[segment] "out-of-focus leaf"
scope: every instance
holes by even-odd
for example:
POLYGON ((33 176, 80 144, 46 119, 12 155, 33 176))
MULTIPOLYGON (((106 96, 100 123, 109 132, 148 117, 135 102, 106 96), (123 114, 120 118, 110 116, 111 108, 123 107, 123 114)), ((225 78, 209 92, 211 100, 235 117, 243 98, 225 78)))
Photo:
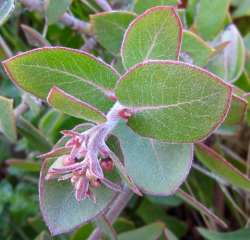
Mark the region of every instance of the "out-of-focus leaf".
POLYGON ((119 240, 136 240, 140 239, 147 240, 158 240, 163 231, 165 227, 165 224, 163 223, 154 223, 131 231, 120 234, 119 235, 119 240))
POLYGON ((37 216, 33 217, 29 217, 27 220, 30 225, 31 225, 34 230, 38 232, 43 231, 47 231, 48 229, 43 219, 41 214, 39 214, 41 213, 37 214, 37 216))
POLYGON ((188 2, 187 0, 186 14, 187 22, 188 26, 191 26, 193 23, 193 21, 197 13, 197 4, 198 4, 200 0, 189 0, 188 2))
POLYGON ((164 230, 164 234, 167 239, 168 240, 178 240, 176 237, 169 229, 165 228, 164 230))
POLYGON ((71 116, 77 117, 78 118, 85 119, 92 122, 98 122, 96 123, 102 122, 100 123, 106 122, 107 119, 105 115, 97 109, 94 108, 88 104, 85 103, 66 93, 60 89, 54 86, 51 90, 48 96, 47 101, 49 104, 58 110, 63 112, 71 116))
POLYGON ((15 142, 16 142, 17 138, 16 128, 15 121, 13 113, 13 101, 12 99, 8 99, 1 96, 0 97, 0 107, 1 111, 0 118, 0 130, 10 141, 15 142))
POLYGON ((178 197, 174 195, 172 196, 156 196, 148 194, 145 196, 152 202, 158 204, 162 204, 172 207, 176 207, 180 205, 183 201, 178 197))
POLYGON ((74 0, 45 0, 44 5, 45 13, 47 17, 47 21, 48 25, 50 25, 56 22, 61 16, 65 11, 66 13, 67 8, 72 2, 74 0))
POLYGON ((215 221, 221 225, 222 226, 226 228, 228 226, 225 223, 209 210, 204 206, 192 197, 190 196, 186 193, 180 189, 178 189, 175 194, 175 195, 179 197, 188 204, 193 207, 197 210, 211 219, 215 221))
POLYGON ((227 125, 223 125, 223 124, 221 125, 216 129, 214 133, 220 135, 235 135, 239 129, 239 126, 237 125, 231 126, 227 125))
POLYGON ((0 26, 4 24, 8 19, 14 10, 16 2, 16 0, 2 0, 0 4, 0 26))
POLYGON ((13 166, 19 169, 27 171, 38 172, 41 170, 42 164, 43 163, 37 162, 33 162, 20 159, 9 159, 5 161, 5 163, 11 166, 13 166))
POLYGON ((220 28, 226 18, 229 5, 229 0, 203 0, 198 3, 200 4, 195 7, 197 7, 197 11, 194 25, 198 31, 201 38, 205 41, 211 40, 215 35, 220 28))
POLYGON ((134 8, 133 11, 138 14, 141 14, 148 10, 148 9, 159 6, 176 6, 179 2, 180 4, 180 0, 157 0, 151 1, 153 0, 135 0, 134 4, 134 8))
POLYGON ((116 97, 121 104, 126 107, 133 108, 132 116, 128 120, 127 125, 134 131, 142 136, 154 138, 164 142, 184 143, 195 142, 204 139, 209 135, 220 125, 228 110, 231 97, 232 86, 225 83, 220 79, 202 69, 183 63, 172 61, 162 61, 149 61, 135 66, 120 79, 116 87, 116 97))
POLYGON ((230 0, 230 5, 234 6, 235 7, 236 7, 242 4, 245 0, 230 0))
POLYGON ((205 166, 211 170, 224 178, 229 182, 235 185, 244 189, 250 189, 250 179, 239 171, 239 170, 234 167, 218 154, 214 151, 203 144, 199 143, 195 143, 195 153, 197 157, 205 166))
POLYGON ((106 12, 93 15, 90 16, 90 20, 92 25, 92 32, 98 42, 103 46, 109 50, 115 53, 120 53, 122 43, 124 34, 129 25, 137 16, 136 14, 128 12, 122 11, 115 11, 113 12, 106 12))
POLYGON ((71 240, 80 240, 87 239, 91 234, 94 229, 93 225, 92 223, 88 223, 76 229, 72 235, 70 239, 71 240))
POLYGON ((184 28, 186 20, 185 9, 178 9, 178 11, 177 12, 180 19, 181 23, 183 27, 184 28))
POLYGON ((245 36, 244 36, 243 40, 245 48, 247 51, 250 51, 250 33, 248 34, 245 36))
POLYGON ((107 219, 105 215, 104 214, 100 216, 97 220, 97 221, 106 235, 107 235, 110 240, 118 240, 117 234, 116 233, 111 224, 107 219))
POLYGON ((48 141, 38 130, 25 119, 23 117, 19 117, 16 121, 17 121, 16 123, 18 132, 24 136, 34 147, 42 153, 44 153, 48 152, 52 149, 53 145, 53 144, 48 141))
POLYGON ((49 233, 45 231, 41 232, 34 240, 53 240, 53 239, 49 233))
POLYGON ((129 221, 123 218, 119 218, 114 222, 113 227, 116 233, 118 234, 132 230, 136 229, 135 228, 135 226, 133 222, 131 221, 129 221))
POLYGON ((238 87, 244 91, 246 92, 250 92, 250 81, 247 73, 245 69, 242 73, 242 74, 238 79, 235 83, 234 81, 234 85, 238 87))
POLYGON ((38 97, 44 100, 46 100, 50 91, 53 86, 58 86, 60 89, 84 102, 93 106, 101 111, 108 111, 113 105, 113 101, 108 97, 114 95, 113 90, 117 81, 119 80, 119 74, 108 65, 89 54, 81 51, 59 47, 46 48, 36 49, 16 56, 3 62, 6 70, 13 81, 21 88, 25 91, 29 92, 38 97))
POLYGON ((122 62, 122 59, 120 54, 116 55, 118 56, 115 56, 111 63, 111 65, 121 76, 125 74, 126 72, 126 71, 122 62))
POLYGON ((230 42, 231 41, 224 41, 226 42, 222 42, 218 44, 215 46, 214 47, 215 50, 212 54, 210 58, 213 58, 214 57, 223 51, 227 46, 230 42))
POLYGON ((121 120, 114 130, 114 134, 116 134, 120 140, 123 153, 126 160, 126 170, 131 177, 138 188, 147 193, 155 195, 172 195, 173 193, 185 179, 189 171, 192 161, 193 152, 192 149, 192 144, 168 144, 152 139, 141 137, 128 128, 123 120, 121 120), (152 177, 146 178, 145 179, 145 174, 152 177))
POLYGON ((178 60, 179 55, 182 36, 182 28, 180 20, 178 16, 173 7, 156 7, 151 9, 150 9, 142 15, 137 18, 131 23, 124 36, 121 53, 123 61, 125 68, 129 69, 135 65, 142 62, 149 60, 156 60, 160 59, 169 60, 178 60))
POLYGON ((30 27, 23 24, 21 24, 21 28, 22 28, 28 41, 30 45, 37 47, 42 47, 51 46, 51 44, 38 32, 34 29, 30 27))
POLYGON ((228 113, 224 121, 223 120, 223 124, 234 125, 240 124, 240 123, 244 121, 245 116, 248 104, 248 102, 244 99, 238 96, 233 94, 228 113))
POLYGON ((207 229, 202 228, 198 228, 199 233, 204 237, 209 240, 245 240, 249 240, 250 233, 250 229, 249 227, 247 228, 243 228, 233 232, 223 233, 211 231, 207 229))
POLYGON ((249 16, 250 14, 250 1, 248 0, 244 0, 233 13, 232 16, 234 19, 245 16, 249 16))
POLYGON ((185 52, 186 53, 191 57, 193 61, 188 63, 195 65, 199 67, 203 67, 206 65, 214 50, 214 49, 209 46, 200 38, 194 34, 188 31, 184 30, 183 31, 183 37, 181 47, 181 53, 185 52))

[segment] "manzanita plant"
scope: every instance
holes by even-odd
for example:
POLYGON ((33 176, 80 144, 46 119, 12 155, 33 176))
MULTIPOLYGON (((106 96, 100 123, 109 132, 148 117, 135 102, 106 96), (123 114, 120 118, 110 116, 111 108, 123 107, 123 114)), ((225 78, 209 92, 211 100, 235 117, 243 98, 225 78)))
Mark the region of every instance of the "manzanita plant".
MULTIPOLYGON (((192 2, 187 10, 190 14, 189 18, 183 18, 182 11, 173 7, 180 1, 174 0, 159 4, 148 1, 144 4, 138 0, 135 4, 134 12, 123 11, 98 13, 90 16, 92 34, 99 43, 116 56, 110 66, 102 60, 84 51, 63 47, 51 47, 47 41, 26 26, 22 26, 28 39, 32 37, 40 40, 35 43, 42 47, 22 53, 3 61, 3 65, 10 78, 20 89, 32 95, 30 102, 43 100, 55 109, 84 121, 71 130, 62 130, 63 137, 50 149, 49 143, 41 150, 42 154, 37 158, 45 158, 40 175, 39 186, 39 197, 41 210, 44 219, 52 235, 70 231, 97 218, 97 230, 101 226, 102 230, 112 239, 118 239, 108 217, 104 214, 117 197, 133 192, 140 196, 147 194, 161 196, 177 195, 223 226, 227 225, 198 202, 179 188, 186 178, 192 165, 194 150, 199 160, 206 166, 221 175, 233 184, 244 189, 250 189, 250 179, 236 169, 217 153, 201 142, 215 132, 234 131, 231 125, 238 125, 244 120, 248 104, 248 95, 231 84, 242 76, 244 67, 244 44, 235 25, 229 25, 223 30, 217 26, 218 22, 227 21, 226 16, 228 1, 221 1, 220 11, 225 14, 214 18, 209 29, 204 30, 202 14, 196 16, 192 24, 192 2), (196 53, 197 48, 201 51, 196 53)), ((48 0, 44 6, 48 24, 52 24, 60 17, 63 22, 63 12, 58 8, 58 15, 51 14, 53 7, 48 0)), ((156 233, 156 239, 163 231, 167 239, 172 233, 160 223, 152 228, 156 233)), ((15 132, 2 125, 3 131, 13 142, 16 138, 15 132)), ((20 118, 17 125, 25 135, 27 123, 20 118)), ((198 10, 205 12, 210 5, 202 0, 198 10)), ((1 108, 9 109, 12 104, 3 98, 1 108)), ((12 116, 6 116, 5 120, 0 119, 2 124, 13 122, 12 116)), ((119 239, 130 239, 127 234, 124 238, 121 233, 119 239)), ((72 1, 63 1, 66 7, 72 1)))

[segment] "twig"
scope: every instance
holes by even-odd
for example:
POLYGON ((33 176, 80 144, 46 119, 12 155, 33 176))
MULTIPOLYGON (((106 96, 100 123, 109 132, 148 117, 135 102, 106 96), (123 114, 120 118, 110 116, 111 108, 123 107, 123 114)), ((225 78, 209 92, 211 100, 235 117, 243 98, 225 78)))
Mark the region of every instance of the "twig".
POLYGON ((94 0, 103 10, 107 12, 111 12, 112 10, 111 6, 105 1, 107 0, 94 0))
POLYGON ((86 40, 84 44, 80 49, 81 51, 88 52, 88 53, 92 52, 97 43, 97 41, 92 37, 90 37, 90 38, 86 40))
MULTIPOLYGON (((120 193, 120 194, 106 215, 108 220, 112 225, 116 219, 124 208, 130 199, 133 195, 133 191, 127 186, 125 186, 124 191, 124 193, 120 193)), ((102 230, 100 226, 97 226, 97 227, 92 233, 88 239, 89 240, 101 240, 102 230)))
MULTIPOLYGON (((83 34, 81 33, 91 34, 91 24, 84 21, 78 19, 74 17, 69 15, 68 13, 65 13, 57 20, 63 23, 64 25, 68 26, 74 30, 77 32, 75 33, 83 34)), ((36 10, 40 12, 44 12, 43 2, 35 0, 18 0, 19 2, 23 4, 31 11, 36 10)))
POLYGON ((28 111, 29 107, 25 101, 23 100, 20 105, 15 108, 14 111, 14 117, 16 118, 18 117, 27 111, 28 111))
POLYGON ((93 12, 98 13, 98 10, 95 8, 89 3, 85 0, 81 0, 84 4, 90 8, 93 12))

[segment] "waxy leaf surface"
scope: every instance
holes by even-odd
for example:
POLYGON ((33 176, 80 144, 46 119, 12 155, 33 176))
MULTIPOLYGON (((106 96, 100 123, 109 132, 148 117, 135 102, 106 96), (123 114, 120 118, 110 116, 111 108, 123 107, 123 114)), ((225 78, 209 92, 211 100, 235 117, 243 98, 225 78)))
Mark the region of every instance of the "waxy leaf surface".
POLYGON ((243 228, 233 232, 222 233, 218 232, 211 231, 207 229, 203 228, 198 228, 199 233, 204 237, 209 240, 244 240, 248 240, 249 238, 250 233, 250 229, 249 227, 247 228, 243 228))
POLYGON ((179 57, 180 47, 182 36, 182 28, 180 20, 178 16, 173 7, 157 7, 148 10, 144 14, 140 16, 131 23, 124 36, 121 53, 123 60, 125 68, 129 69, 135 65, 142 62, 149 60, 156 60, 160 59, 169 60, 178 60, 179 57))
POLYGON ((16 2, 16 0, 2 0, 0 4, 0 26, 5 23, 10 16, 14 10, 16 2))
POLYGON ((16 128, 15 121, 13 113, 13 101, 12 99, 8 99, 1 96, 0 97, 0 107, 1 111, 0 118, 0 130, 10 141, 15 142, 16 142, 17 138, 16 128))
POLYGON ((138 188, 144 192, 155 195, 172 195, 175 191, 185 179, 191 166, 193 155, 193 148, 192 144, 168 144, 152 139, 146 138, 142 138, 127 127, 124 120, 121 120, 113 131, 119 138, 121 143, 121 148, 123 152, 126 163, 125 167, 128 173, 138 188), (145 176, 151 176, 146 178, 145 176))
POLYGON ((43 163, 37 162, 33 162, 20 159, 9 159, 4 162, 10 166, 12 166, 25 171, 38 172, 41 170, 42 164, 43 163))
POLYGON ((92 32, 98 42, 107 49, 115 53, 120 53, 122 43, 124 34, 129 25, 137 16, 136 14, 128 12, 122 11, 117 11, 113 12, 108 12, 92 15, 91 14, 90 19, 92 26, 92 32))
POLYGON ((106 117, 103 113, 89 105, 70 95, 64 92, 60 89, 56 87, 53 87, 50 92, 48 96, 47 100, 50 105, 58 110, 67 114, 78 118, 85 119, 92 122, 106 122, 106 117))
POLYGON ((248 102, 244 99, 233 94, 228 113, 224 121, 223 120, 223 124, 235 125, 239 124, 244 121, 248 104, 248 102))
POLYGON ((141 14, 148 10, 148 9, 159 6, 176 6, 179 2, 180 4, 180 0, 157 0, 151 1, 153 0, 135 0, 134 4, 134 8, 133 11, 138 14, 141 14))
POLYGON ((156 223, 154 223, 131 231, 120 234, 119 235, 119 240, 136 240, 140 239, 149 240, 155 240, 159 239, 165 227, 165 224, 160 222, 156 223))
POLYGON ((195 65, 199 67, 203 67, 205 66, 214 50, 214 49, 209 46, 200 38, 194 34, 188 31, 184 30, 183 31, 183 35, 181 48, 181 52, 184 52, 191 56, 193 60, 191 64, 195 65))
POLYGON ((198 144, 195 144, 195 154, 197 157, 205 166, 219 175, 225 178, 229 182, 235 185, 244 189, 250 189, 250 179, 248 178, 224 159, 218 154, 211 149, 204 145, 200 143, 196 143, 198 144))
POLYGON ((222 226, 226 228, 227 226, 226 224, 213 213, 200 203, 192 197, 190 196, 186 193, 180 189, 178 189, 175 193, 175 195, 179 197, 189 205, 196 209, 197 210, 211 219, 215 221, 221 225, 222 226))
POLYGON ((226 18, 229 5, 229 0, 201 0, 198 5, 196 14, 195 22, 194 24, 201 38, 205 41, 211 40, 220 29, 224 22, 225 18, 226 18))
POLYGON ((206 71, 188 64, 172 61, 149 61, 142 64, 138 64, 123 76, 118 83, 116 87, 116 96, 119 102, 126 107, 131 108, 132 115, 128 120, 127 124, 134 131, 142 136, 154 138, 162 141, 179 143, 194 142, 204 139, 209 135, 218 127, 225 117, 228 110, 232 92, 232 86, 225 83, 220 79, 206 71))
POLYGON ((8 60, 3 63, 11 79, 21 88, 25 91, 29 92, 45 101, 52 87, 56 86, 65 92, 94 107, 102 111, 109 110, 113 103, 107 96, 113 95, 113 90, 117 81, 119 80, 119 74, 108 65, 89 54, 76 50, 59 47, 52 48, 45 48, 33 50, 16 56, 8 60))
POLYGON ((67 8, 72 2, 74 0, 45 0, 44 3, 45 13, 47 17, 47 21, 48 25, 50 25, 56 22, 65 11, 66 13, 67 8))
POLYGON ((106 217, 105 214, 101 215, 97 220, 97 221, 100 225, 105 234, 108 236, 109 240, 119 240, 115 231, 111 224, 106 217))

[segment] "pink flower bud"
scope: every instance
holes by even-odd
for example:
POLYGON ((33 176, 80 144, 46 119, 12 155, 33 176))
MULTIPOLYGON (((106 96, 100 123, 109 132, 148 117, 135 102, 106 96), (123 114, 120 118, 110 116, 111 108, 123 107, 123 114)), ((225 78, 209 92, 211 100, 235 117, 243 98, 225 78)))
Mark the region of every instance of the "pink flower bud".
POLYGON ((86 173, 86 177, 90 180, 88 181, 93 181, 97 180, 97 177, 92 174, 89 169, 87 169, 86 173))
POLYGON ((114 163, 110 157, 106 157, 108 158, 101 158, 100 163, 100 165, 103 171, 106 172, 107 172, 113 169, 114 165, 114 163))
POLYGON ((96 189, 100 188, 101 184, 101 182, 98 178, 97 180, 93 181, 90 182, 90 186, 95 189, 96 189))
POLYGON ((66 154, 66 156, 65 154, 62 161, 62 165, 64 166, 68 166, 72 165, 76 163, 75 159, 71 159, 70 156, 70 154, 66 154))
POLYGON ((132 114, 126 109, 122 109, 119 113, 120 117, 121 117, 125 119, 129 119, 127 118, 131 117, 132 114))
POLYGON ((65 145, 67 147, 69 147, 75 145, 76 143, 74 139, 74 138, 70 139, 65 145))

